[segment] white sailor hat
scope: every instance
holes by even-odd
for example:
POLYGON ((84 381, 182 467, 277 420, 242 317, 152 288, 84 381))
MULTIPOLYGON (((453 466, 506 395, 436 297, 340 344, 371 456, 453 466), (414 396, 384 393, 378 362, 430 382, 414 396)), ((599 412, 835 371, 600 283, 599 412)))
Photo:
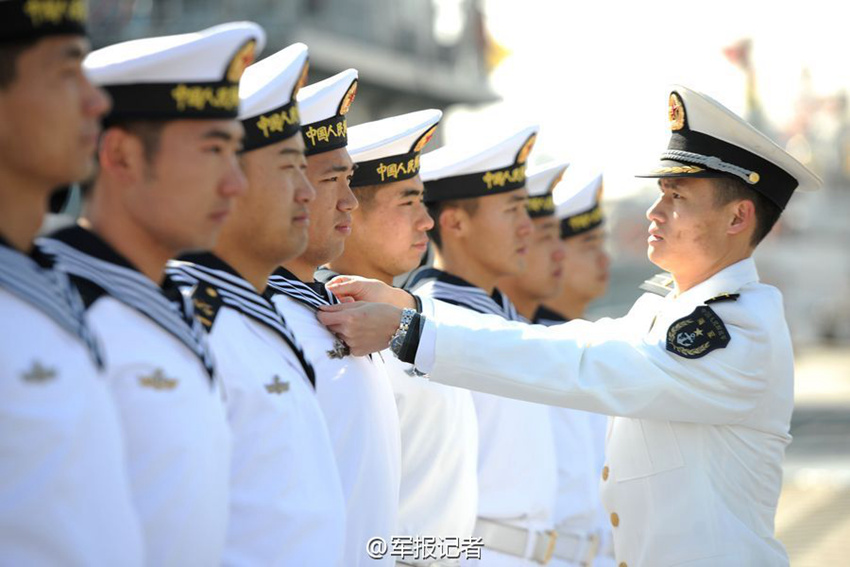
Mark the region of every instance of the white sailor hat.
POLYGON ((526 206, 530 217, 535 218, 555 215, 556 209, 553 198, 553 191, 562 178, 569 165, 567 162, 552 162, 527 172, 526 185, 529 197, 526 206))
POLYGON ((660 166, 649 173, 637 177, 710 177, 731 176, 739 179, 783 209, 786 205, 795 189, 810 191, 820 188, 821 180, 787 152, 749 124, 712 98, 686 87, 672 86, 668 101, 668 116, 671 133, 668 149, 662 153, 660 166))
POLYGON ((86 35, 87 4, 86 0, 53 0, 49 2, 28 0, 0 0, 0 43, 11 41, 26 41, 52 35, 66 34, 81 35, 86 35))
POLYGON ((243 150, 248 151, 264 147, 292 137, 300 131, 300 112, 295 96, 306 81, 308 70, 308 47, 302 43, 295 43, 250 66, 245 72, 239 87, 240 105, 239 117, 245 130, 243 150))
POLYGON ((92 82, 108 91, 114 101, 107 122, 126 119, 236 118, 239 107, 238 85, 242 74, 265 44, 265 35, 261 27, 251 22, 234 22, 213 27, 198 32, 133 40, 113 45, 94 51, 85 58, 84 66, 92 82))
POLYGON ((422 178, 425 183, 425 202, 432 202, 479 197, 510 191, 524 187, 526 180, 525 170, 528 156, 534 144, 538 130, 538 126, 529 126, 483 148, 479 146, 471 151, 455 147, 447 146, 424 155, 422 159, 422 178))
POLYGON ((556 215, 560 223, 560 234, 562 239, 577 235, 591 230, 601 225, 604 220, 601 204, 601 199, 603 191, 603 173, 595 173, 591 179, 583 178, 567 178, 554 190, 554 200, 556 208, 556 215))
POLYGON ((297 98, 301 120, 301 130, 305 145, 305 152, 308 156, 341 148, 347 146, 347 123, 346 116, 356 95, 358 80, 358 72, 354 69, 348 69, 329 78, 306 87, 299 91, 297 98))
POLYGON ((429 109, 396 116, 351 127, 349 133, 348 152, 357 166, 350 184, 353 187, 390 183, 412 178, 418 174, 420 169, 420 152, 431 139, 442 116, 442 111, 435 109, 429 109))

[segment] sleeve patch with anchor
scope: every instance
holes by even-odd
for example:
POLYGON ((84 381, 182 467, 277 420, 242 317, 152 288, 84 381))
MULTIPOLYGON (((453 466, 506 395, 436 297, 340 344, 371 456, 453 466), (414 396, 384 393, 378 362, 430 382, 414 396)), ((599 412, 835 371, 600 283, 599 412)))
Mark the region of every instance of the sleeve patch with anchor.
POLYGON ((700 305, 689 315, 674 322, 668 329, 665 349, 679 356, 690 359, 699 358, 714 350, 727 347, 731 339, 728 332, 722 321, 712 309, 706 305, 700 305))

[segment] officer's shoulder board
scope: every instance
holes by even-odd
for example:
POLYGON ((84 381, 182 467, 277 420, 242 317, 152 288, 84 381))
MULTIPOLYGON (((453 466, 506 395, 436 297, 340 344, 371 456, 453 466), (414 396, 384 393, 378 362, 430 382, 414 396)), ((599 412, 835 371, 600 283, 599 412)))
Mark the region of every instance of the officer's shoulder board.
POLYGON ((736 293, 724 293, 706 300, 703 305, 698 306, 691 314, 675 321, 668 329, 666 340, 666 349, 670 352, 682 357, 690 359, 700 358, 717 349, 725 348, 731 340, 730 336, 722 320, 709 305, 725 301, 736 301, 740 294, 736 293))
POLYGON ((222 301, 219 292, 211 285, 202 281, 195 286, 191 296, 195 317, 203 326, 209 332, 212 328, 218 312, 222 305, 222 301))
POLYGON ((674 281, 672 275, 669 273, 666 272, 657 274, 640 285, 639 289, 664 297, 673 291, 674 281))

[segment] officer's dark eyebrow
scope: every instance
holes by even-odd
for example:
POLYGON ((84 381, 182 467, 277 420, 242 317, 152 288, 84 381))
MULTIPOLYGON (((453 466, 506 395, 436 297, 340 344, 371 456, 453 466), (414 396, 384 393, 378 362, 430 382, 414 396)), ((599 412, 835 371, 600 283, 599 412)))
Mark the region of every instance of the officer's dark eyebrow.
POLYGON ((511 203, 518 202, 523 202, 527 201, 528 197, 527 195, 512 195, 509 199, 510 204, 511 203))
POLYGON ((303 150, 300 150, 292 148, 282 148, 279 153, 279 155, 284 156, 290 155, 298 157, 302 157, 305 155, 303 150))

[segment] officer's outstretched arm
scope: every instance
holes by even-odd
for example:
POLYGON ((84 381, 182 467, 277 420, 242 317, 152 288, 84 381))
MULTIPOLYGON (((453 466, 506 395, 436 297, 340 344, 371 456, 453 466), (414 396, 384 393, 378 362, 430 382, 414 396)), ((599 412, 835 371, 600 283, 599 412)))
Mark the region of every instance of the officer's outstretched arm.
POLYGON ((508 322, 497 316, 474 314, 467 310, 447 309, 437 304, 437 315, 427 320, 415 361, 419 370, 428 372, 433 381, 512 398, 620 416, 702 423, 727 424, 743 422, 759 404, 772 380, 760 362, 772 356, 769 344, 763 340, 763 325, 752 319, 752 315, 732 304, 724 310, 724 318, 731 340, 727 346, 696 359, 684 358, 667 351, 664 346, 627 338, 625 333, 618 333, 618 320, 603 320, 598 322, 576 321, 553 327, 508 322))

